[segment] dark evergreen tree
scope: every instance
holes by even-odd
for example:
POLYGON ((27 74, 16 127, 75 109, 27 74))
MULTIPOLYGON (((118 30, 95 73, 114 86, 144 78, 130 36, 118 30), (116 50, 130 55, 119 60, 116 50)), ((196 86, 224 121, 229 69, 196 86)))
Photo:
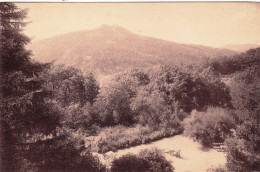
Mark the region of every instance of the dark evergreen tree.
POLYGON ((99 86, 97 82, 93 73, 89 73, 86 77, 85 86, 86 93, 85 97, 86 101, 90 102, 92 106, 99 92, 99 86))
POLYGON ((1 90, 2 96, 1 101, 1 129, 2 135, 1 139, 2 147, 1 149, 2 167, 1 171, 7 172, 26 171, 62 171, 66 170, 73 171, 99 171, 99 163, 89 154, 81 155, 81 149, 77 149, 74 142, 69 139, 69 133, 64 132, 60 122, 60 118, 63 113, 59 105, 53 101, 51 91, 48 87, 43 73, 48 71, 50 64, 42 64, 34 62, 30 59, 31 52, 25 49, 25 45, 29 43, 30 39, 22 33, 22 28, 27 24, 23 21, 27 14, 26 10, 21 10, 13 3, 0 3, 1 25, 0 49, 1 61, 1 90))
POLYGON ((48 91, 42 87, 44 81, 39 77, 40 73, 48 67, 48 64, 42 64, 31 62, 30 57, 31 52, 25 49, 25 45, 29 43, 30 39, 22 33, 22 28, 27 24, 22 20, 26 18, 27 11, 18 9, 16 5, 12 3, 0 3, 1 23, 1 70, 2 74, 1 77, 2 95, 3 97, 1 106, 2 112, 1 120, 2 128, 2 143, 3 148, 1 153, 3 161, 3 171, 17 171, 22 166, 23 156, 25 149, 24 145, 33 134, 48 134, 54 131, 59 121, 57 113, 55 115, 55 108, 53 112, 46 110, 53 108, 43 100, 48 96, 48 91))

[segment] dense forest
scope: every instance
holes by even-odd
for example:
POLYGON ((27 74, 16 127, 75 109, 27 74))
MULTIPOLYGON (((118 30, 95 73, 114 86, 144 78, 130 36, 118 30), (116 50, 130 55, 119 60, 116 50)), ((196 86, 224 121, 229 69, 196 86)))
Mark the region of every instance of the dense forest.
POLYGON ((110 80, 101 85, 96 72, 83 72, 76 67, 61 65, 54 63, 41 63, 31 59, 32 52, 25 47, 31 40, 21 32, 26 23, 22 21, 26 18, 27 11, 19 9, 14 3, 0 3, 1 17, 1 139, 1 171, 7 172, 24 171, 86 171, 90 172, 109 171, 113 172, 120 171, 140 171, 169 172, 174 171, 174 167, 165 158, 159 150, 145 150, 136 155, 127 155, 114 160, 109 168, 100 162, 93 152, 103 153, 146 143, 179 134, 183 134, 199 142, 205 147, 211 148, 215 142, 227 145, 227 163, 225 167, 220 167, 214 171, 230 171, 243 172, 260 170, 260 93, 259 89, 260 77, 260 48, 252 49, 240 54, 205 59, 199 63, 184 65, 151 65, 144 67, 130 67, 124 70, 114 72, 110 80))

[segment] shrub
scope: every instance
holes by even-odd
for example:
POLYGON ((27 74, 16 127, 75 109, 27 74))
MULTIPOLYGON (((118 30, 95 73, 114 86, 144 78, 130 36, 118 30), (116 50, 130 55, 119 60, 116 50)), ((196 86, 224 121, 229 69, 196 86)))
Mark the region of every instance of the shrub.
POLYGON ((259 171, 260 169, 260 155, 259 151, 260 143, 260 135, 259 137, 260 129, 259 125, 260 124, 255 121, 247 121, 242 124, 242 125, 237 127, 236 133, 235 137, 231 138, 226 141, 227 149, 227 167, 232 171, 242 172, 251 171, 259 171))
POLYGON ((113 161, 112 163, 111 172, 140 172, 147 171, 148 165, 147 161, 141 158, 131 154, 129 154, 113 161))
POLYGON ((157 149, 154 149, 150 150, 143 150, 138 154, 140 155, 135 155, 129 154, 125 155, 118 159, 116 159, 112 162, 111 171, 112 172, 172 172, 175 170, 174 169, 170 163, 165 158, 162 154, 162 152, 157 149))
POLYGON ((220 167, 216 167, 208 169, 207 170, 206 172, 228 172, 227 168, 223 166, 218 166, 220 167))
POLYGON ((206 112, 201 112, 193 111, 190 117, 185 119, 183 123, 184 123, 184 134, 200 142, 201 142, 202 145, 207 147, 211 147, 213 142, 224 142, 227 137, 232 134, 231 129, 234 128, 234 121, 230 116, 227 110, 220 108, 208 108, 206 112))
POLYGON ((97 151, 100 153, 104 153, 110 151, 116 151, 114 150, 125 148, 142 144, 152 142, 150 141, 158 140, 162 138, 172 136, 180 133, 180 130, 172 129, 165 129, 163 128, 155 130, 147 126, 136 125, 135 127, 126 127, 120 126, 110 127, 103 129, 91 144, 92 150, 97 151))
POLYGON ((160 93, 155 92, 151 93, 146 89, 141 89, 136 97, 132 99, 131 107, 134 112, 139 115, 136 115, 136 119, 137 123, 144 125, 149 125, 150 127, 157 128, 163 127, 168 128, 174 128, 176 129, 180 127, 180 121, 176 113, 176 112, 171 109, 172 107, 168 106, 166 101, 163 99, 164 95, 160 93))
POLYGON ((64 171, 62 172, 71 171, 79 171, 100 172, 105 171, 105 167, 101 164, 97 158, 91 155, 89 151, 85 149, 83 144, 80 145, 77 141, 70 138, 64 135, 62 135, 50 139, 38 141, 36 144, 32 145, 28 144, 30 151, 23 152, 27 161, 23 166, 26 167, 25 171, 64 171))
POLYGON ((170 163, 170 162, 166 160, 161 151, 155 148, 151 149, 153 150, 147 150, 149 149, 142 150, 138 155, 147 161, 150 168, 149 167, 149 171, 160 172, 170 172, 174 171, 174 169, 170 163))
POLYGON ((99 123, 97 115, 92 111, 94 111, 92 105, 91 107, 90 103, 85 104, 87 105, 81 106, 78 104, 74 104, 69 106, 65 108, 62 109, 64 109, 63 122, 63 126, 65 126, 65 127, 76 131, 79 130, 84 130, 87 134, 91 135, 96 134, 95 129, 99 123))

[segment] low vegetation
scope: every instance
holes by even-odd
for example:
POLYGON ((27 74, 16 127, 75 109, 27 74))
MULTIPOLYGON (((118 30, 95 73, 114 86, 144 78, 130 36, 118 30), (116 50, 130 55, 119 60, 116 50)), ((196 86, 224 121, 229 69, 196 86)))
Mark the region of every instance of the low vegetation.
POLYGON ((227 168, 225 166, 223 167, 224 166, 220 166, 218 167, 207 169, 207 171, 205 172, 229 172, 227 168))
POLYGON ((234 130, 235 124, 235 122, 229 114, 228 110, 227 110, 220 108, 208 108, 206 112, 201 112, 193 111, 189 117, 184 120, 184 134, 200 142, 201 142, 202 145, 207 147, 211 147, 214 142, 218 143, 222 143, 226 140, 225 139, 232 135, 232 130, 234 130))
POLYGON ((138 125, 134 127, 128 127, 120 126, 110 127, 102 129, 98 136, 95 138, 91 144, 91 149, 100 153, 105 153, 109 151, 115 151, 118 149, 126 148, 142 144, 149 143, 153 141, 159 140, 159 139, 175 135, 180 133, 182 132, 178 129, 164 129, 160 128, 156 130, 148 126, 144 126, 138 125))
POLYGON ((111 171, 112 172, 123 172, 121 171, 128 172, 145 172, 143 171, 152 172, 172 172, 175 170, 174 169, 170 163, 165 158, 160 150, 156 149, 151 149, 153 150, 142 150, 138 155, 128 154, 116 159, 112 162, 111 171))

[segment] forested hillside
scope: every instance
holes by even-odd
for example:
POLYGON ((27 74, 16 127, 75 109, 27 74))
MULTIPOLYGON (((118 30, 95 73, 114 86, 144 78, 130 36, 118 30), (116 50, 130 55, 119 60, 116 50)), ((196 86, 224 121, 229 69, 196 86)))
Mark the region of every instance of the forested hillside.
POLYGON ((245 52, 245 51, 259 47, 260 47, 260 45, 254 44, 227 44, 227 45, 220 47, 222 48, 231 50, 239 52, 245 52))
POLYGON ((197 63, 206 58, 212 58, 232 55, 236 52, 225 49, 218 49, 204 46, 181 44, 138 35, 134 34, 123 28, 118 26, 113 26, 103 25, 97 29, 93 30, 70 33, 58 36, 37 42, 28 47, 33 51, 33 58, 42 62, 49 62, 56 60, 60 64, 71 65, 82 70, 83 72, 88 71, 93 71, 102 74, 109 74, 117 72, 130 66, 141 67, 146 67, 150 65, 161 64, 163 65, 168 64, 188 64, 197 63))

